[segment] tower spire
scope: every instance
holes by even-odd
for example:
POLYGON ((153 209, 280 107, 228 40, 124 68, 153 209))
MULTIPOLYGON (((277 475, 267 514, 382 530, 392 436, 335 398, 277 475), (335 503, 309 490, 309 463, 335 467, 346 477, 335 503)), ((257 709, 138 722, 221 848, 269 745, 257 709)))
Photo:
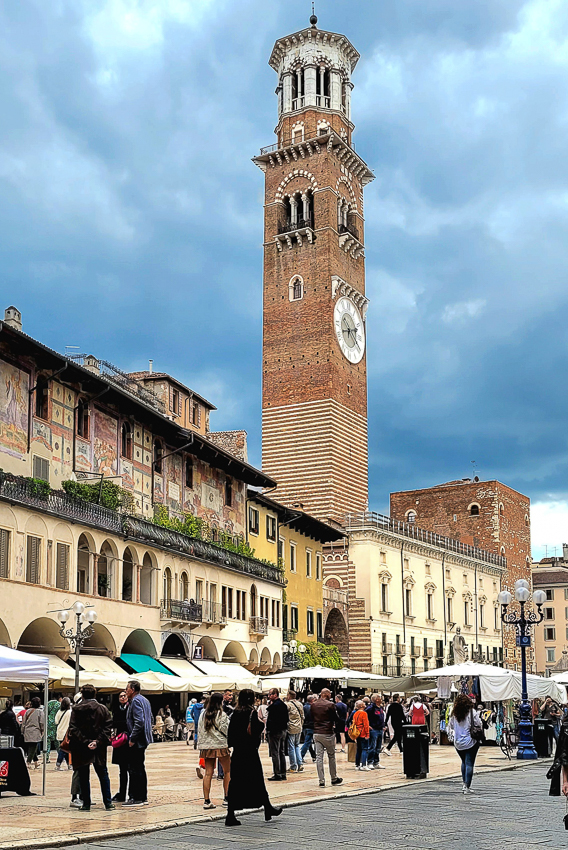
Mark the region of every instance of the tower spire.
POLYGON ((317 16, 315 14, 315 4, 316 3, 312 2, 312 14, 310 18, 310 23, 313 28, 316 28, 318 20, 317 16))

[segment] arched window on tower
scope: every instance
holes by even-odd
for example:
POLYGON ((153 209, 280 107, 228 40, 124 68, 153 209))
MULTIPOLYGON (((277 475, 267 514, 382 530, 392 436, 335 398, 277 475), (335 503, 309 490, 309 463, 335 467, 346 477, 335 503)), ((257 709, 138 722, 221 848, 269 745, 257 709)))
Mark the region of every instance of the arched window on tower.
POLYGON ((470 507, 470 515, 473 516, 479 516, 480 514, 480 508, 478 504, 472 504, 470 507))
POLYGON ((290 280, 289 285, 289 301, 297 301, 302 299, 304 295, 304 287, 302 278, 299 276, 295 276, 290 280))
POLYGON ((317 106, 325 108, 330 108, 331 103, 330 92, 330 71, 324 66, 320 66, 317 71, 316 82, 316 98, 317 106))
POLYGON ((304 68, 299 68, 292 74, 292 109, 297 110, 303 108, 304 104, 304 98, 305 90, 304 85, 305 81, 304 76, 304 68))

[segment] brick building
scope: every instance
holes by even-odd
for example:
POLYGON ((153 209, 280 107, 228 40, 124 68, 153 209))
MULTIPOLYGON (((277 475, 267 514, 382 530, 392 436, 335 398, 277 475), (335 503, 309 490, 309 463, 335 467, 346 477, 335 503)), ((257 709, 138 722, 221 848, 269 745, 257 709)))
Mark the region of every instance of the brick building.
MULTIPOLYGON (((511 589, 517 579, 524 578, 531 582, 530 520, 530 502, 529 498, 496 480, 484 481, 475 478, 454 481, 429 488, 392 493, 390 499, 390 512, 393 520, 417 525, 432 532, 458 540, 463 543, 502 555, 506 559, 507 567, 503 579, 503 587, 511 589)), ((513 668, 520 664, 520 650, 515 649, 515 631, 507 627, 504 634, 505 659, 513 668)))
POLYGON ((368 496, 367 402, 365 316, 368 303, 365 294, 363 188, 374 176, 352 146, 353 125, 350 114, 351 76, 360 56, 345 36, 317 29, 317 17, 311 16, 311 27, 276 41, 269 63, 278 75, 278 118, 276 143, 262 149, 254 161, 265 173, 264 297, 263 340, 263 469, 278 480, 278 499, 286 505, 300 507, 324 521, 342 522, 346 513, 366 509, 368 496))

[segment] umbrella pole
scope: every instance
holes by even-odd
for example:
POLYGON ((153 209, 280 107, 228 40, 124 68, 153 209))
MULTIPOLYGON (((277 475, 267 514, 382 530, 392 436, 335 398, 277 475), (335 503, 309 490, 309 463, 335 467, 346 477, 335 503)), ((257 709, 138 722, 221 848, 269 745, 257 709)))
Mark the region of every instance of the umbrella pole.
POLYGON ((48 729, 48 712, 49 690, 49 679, 46 679, 44 689, 44 720, 43 743, 43 766, 42 789, 42 796, 45 796, 46 792, 47 753, 48 729))

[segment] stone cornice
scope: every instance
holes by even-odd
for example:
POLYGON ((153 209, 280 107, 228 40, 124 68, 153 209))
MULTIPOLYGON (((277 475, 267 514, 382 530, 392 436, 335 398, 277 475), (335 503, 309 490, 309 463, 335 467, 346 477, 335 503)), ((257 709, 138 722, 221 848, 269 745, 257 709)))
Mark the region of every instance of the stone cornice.
POLYGON ((445 564, 469 568, 485 574, 500 577, 505 573, 505 568, 469 556, 439 548, 426 542, 410 539, 384 529, 378 530, 369 529, 365 531, 350 532, 350 539, 355 543, 362 543, 366 541, 372 541, 387 544, 399 549, 404 545, 404 551, 429 557, 436 556, 437 560, 441 560, 444 555, 445 564))

